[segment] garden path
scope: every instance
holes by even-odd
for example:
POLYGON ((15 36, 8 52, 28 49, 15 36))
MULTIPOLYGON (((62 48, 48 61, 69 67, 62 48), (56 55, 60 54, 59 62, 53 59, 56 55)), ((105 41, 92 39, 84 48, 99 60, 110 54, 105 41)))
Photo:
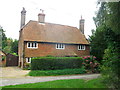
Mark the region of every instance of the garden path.
POLYGON ((26 74, 30 71, 28 70, 23 70, 17 67, 11 67, 1 68, 0 66, 0 70, 2 70, 0 73, 1 74, 3 75, 0 77, 0 83, 1 81, 0 86, 12 85, 21 84, 30 83, 43 82, 56 80, 69 79, 91 79, 96 78, 100 76, 100 74, 87 74, 73 75, 68 75, 54 76, 42 76, 38 77, 26 76, 26 74))

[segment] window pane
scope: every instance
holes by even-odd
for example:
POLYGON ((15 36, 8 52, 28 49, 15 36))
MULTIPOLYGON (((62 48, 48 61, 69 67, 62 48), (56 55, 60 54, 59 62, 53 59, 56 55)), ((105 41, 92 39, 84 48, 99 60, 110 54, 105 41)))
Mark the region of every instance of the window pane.
POLYGON ((61 48, 63 48, 63 44, 61 44, 61 48))
POLYGON ((81 50, 83 50, 83 45, 81 45, 81 50))
POLYGON ((33 45, 30 47, 34 47, 34 43, 30 43, 33 45))
POLYGON ((81 45, 79 45, 79 49, 81 49, 81 45))
POLYGON ((30 62, 30 58, 28 58, 28 62, 30 62))
POLYGON ((60 43, 59 46, 60 49, 62 47, 60 43))
POLYGON ((28 47, 30 47, 30 43, 28 43, 28 47))
POLYGON ((34 43, 34 47, 37 47, 36 43, 34 43))
POLYGON ((56 44, 56 48, 58 48, 58 44, 56 44))

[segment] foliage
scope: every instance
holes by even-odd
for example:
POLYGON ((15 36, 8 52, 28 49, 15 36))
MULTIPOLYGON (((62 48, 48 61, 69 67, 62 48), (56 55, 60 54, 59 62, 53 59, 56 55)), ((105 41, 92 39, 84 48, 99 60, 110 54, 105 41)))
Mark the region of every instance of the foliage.
POLYGON ((85 66, 83 67, 88 71, 86 72, 90 72, 94 73, 99 72, 99 65, 98 61, 97 61, 95 56, 86 56, 84 57, 83 58, 83 63, 81 63, 85 66))
POLYGON ((13 55, 18 56, 17 53, 10 53, 13 55))
POLYGON ((92 88, 90 89, 97 88, 102 88, 100 89, 105 88, 107 88, 104 83, 102 83, 100 78, 96 78, 98 79, 87 80, 79 79, 74 79, 60 80, 51 81, 45 82, 34 83, 30 84, 32 83, 28 84, 14 85, 4 86, 3 89, 6 88, 92 88))
POLYGON ((70 69, 56 70, 50 70, 46 71, 45 69, 45 71, 37 70, 33 70, 29 72, 29 75, 32 76, 50 76, 63 75, 68 75, 77 74, 81 74, 85 73, 85 69, 83 68, 79 68, 81 69, 70 69))
MULTIPOLYGON (((5 34, 5 32, 1 27, 0 30, 0 36, 2 36, 2 49, 7 46, 7 38, 5 34)), ((0 41, 1 41, 1 40, 0 39, 0 41)), ((1 45, 1 44, 0 43, 0 45, 1 45)))
POLYGON ((6 53, 11 53, 11 46, 8 46, 4 47, 3 51, 6 53))
POLYGON ((117 76, 120 75, 119 70, 120 62, 119 57, 120 59, 119 53, 120 55, 120 17, 119 19, 120 11, 120 2, 100 2, 100 6, 98 11, 96 17, 94 17, 94 19, 96 26, 96 32, 91 36, 90 37, 91 46, 91 50, 93 50, 92 54, 96 56, 94 52, 98 52, 101 58, 103 58, 103 61, 101 69, 103 77, 103 81, 111 88, 115 89, 119 89, 120 88, 119 84, 120 80, 120 78, 117 76), (103 35, 101 34, 99 34, 100 33, 102 33, 103 31, 103 35), (95 49, 93 49, 97 47, 99 48, 95 49), (105 44, 100 44, 100 43, 104 43, 105 44), (98 36, 97 34, 96 36, 97 32, 98 33, 98 36), (98 38, 101 37, 102 39, 98 38), (103 49, 100 48, 104 47, 103 48, 103 49), (94 51, 95 50, 97 51, 94 51))
POLYGON ((104 54, 104 51, 107 47, 107 43, 105 39, 106 26, 105 25, 101 25, 103 26, 97 28, 96 31, 93 32, 93 33, 89 38, 91 49, 90 53, 92 54, 90 55, 96 56, 99 61, 100 64, 104 54))
POLYGON ((11 45, 11 51, 14 53, 18 54, 18 40, 15 39, 11 45))
POLYGON ((29 63, 25 63, 24 71, 25 70, 30 70, 31 68, 31 64, 29 63))
POLYGON ((6 45, 3 49, 4 52, 13 54, 14 53, 15 55, 15 52, 18 56, 18 40, 15 39, 14 41, 12 38, 7 38, 6 43, 6 45))
POLYGON ((69 69, 67 68, 71 69, 76 68, 81 68, 82 64, 82 58, 80 57, 40 57, 36 58, 32 58, 31 65, 31 70, 49 70, 64 69, 69 69))
POLYGON ((6 57, 7 56, 2 56, 2 61, 4 61, 6 57))
POLYGON ((7 38, 6 42, 7 44, 3 49, 4 52, 7 53, 13 53, 11 51, 11 47, 13 40, 11 38, 7 38))
POLYGON ((7 38, 5 34, 5 32, 0 25, 0 49, 1 49, 6 53, 17 53, 18 55, 18 40, 15 39, 14 41, 12 38, 7 38))
POLYGON ((55 56, 49 55, 45 56, 48 57, 53 57, 55 56))
POLYGON ((104 56, 103 60, 104 58, 103 62, 103 66, 101 68, 104 80, 105 83, 111 88, 117 88, 115 89, 120 88, 118 84, 119 84, 120 80, 118 75, 120 75, 120 74, 119 70, 120 72, 119 65, 120 67, 120 62, 119 58, 120 58, 119 54, 120 52, 118 51, 120 48, 119 44, 120 46, 120 39, 118 43, 118 39, 115 38, 119 37, 111 30, 110 29, 108 33, 112 32, 114 34, 112 35, 107 35, 110 37, 106 37, 109 43, 109 45, 107 49, 106 48, 104 56), (107 79, 107 83, 106 81, 107 79))

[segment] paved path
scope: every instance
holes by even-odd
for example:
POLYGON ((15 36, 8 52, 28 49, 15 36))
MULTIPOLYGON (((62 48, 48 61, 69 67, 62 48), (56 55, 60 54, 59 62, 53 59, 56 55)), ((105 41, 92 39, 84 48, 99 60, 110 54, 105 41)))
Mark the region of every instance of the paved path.
POLYGON ((23 77, 27 74, 29 74, 27 73, 31 70, 22 70, 21 68, 17 67, 0 67, 0 78, 10 78, 23 77))
POLYGON ((96 77, 100 76, 100 74, 89 74, 85 75, 71 75, 57 76, 46 76, 42 77, 44 76, 38 77, 32 77, 28 76, 19 78, 2 78, 2 84, 1 82, 0 86, 13 85, 19 84, 32 83, 40 82, 51 81, 55 80, 68 79, 89 79, 98 78, 96 77))
POLYGON ((34 77, 26 76, 26 74, 30 71, 28 70, 23 70, 17 67, 0 67, 0 72, 1 70, 0 75, 0 86, 13 85, 19 84, 32 83, 40 82, 51 81, 55 80, 68 79, 89 79, 96 78, 101 75, 99 74, 91 74, 77 75, 70 75, 56 76, 48 76, 34 77))

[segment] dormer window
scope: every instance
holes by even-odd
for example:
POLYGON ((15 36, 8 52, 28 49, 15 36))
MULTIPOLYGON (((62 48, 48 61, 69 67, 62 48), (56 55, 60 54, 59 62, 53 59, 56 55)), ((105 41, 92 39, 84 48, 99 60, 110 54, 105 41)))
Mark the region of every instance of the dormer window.
POLYGON ((56 49, 65 49, 65 45, 63 44, 56 44, 56 49))
POLYGON ((34 48, 34 49, 38 48, 38 43, 36 42, 27 42, 27 48, 34 48))
POLYGON ((78 50, 85 50, 85 45, 78 45, 78 50))

